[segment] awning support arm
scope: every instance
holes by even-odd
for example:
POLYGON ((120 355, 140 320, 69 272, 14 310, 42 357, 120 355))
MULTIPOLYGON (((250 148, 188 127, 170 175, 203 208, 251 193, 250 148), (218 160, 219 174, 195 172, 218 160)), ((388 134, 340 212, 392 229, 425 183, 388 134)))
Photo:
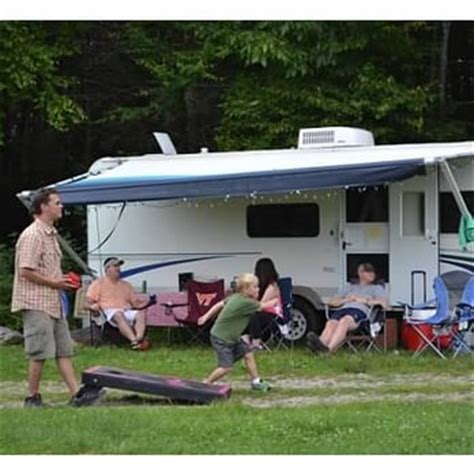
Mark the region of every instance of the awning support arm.
POLYGON ((441 169, 446 179, 460 211, 462 216, 472 219, 471 213, 470 213, 462 194, 450 167, 446 159, 442 158, 439 161, 441 169))

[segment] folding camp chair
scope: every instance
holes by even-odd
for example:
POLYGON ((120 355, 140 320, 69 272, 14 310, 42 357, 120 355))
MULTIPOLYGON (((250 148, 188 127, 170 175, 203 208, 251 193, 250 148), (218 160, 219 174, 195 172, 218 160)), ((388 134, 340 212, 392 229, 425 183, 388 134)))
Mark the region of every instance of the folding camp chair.
POLYGON ((272 318, 268 326, 263 328, 262 333, 264 334, 268 334, 268 338, 262 342, 263 347, 270 352, 272 346, 276 349, 282 347, 286 349, 293 346, 295 338, 294 336, 295 332, 293 327, 292 312, 293 299, 292 292, 292 281, 291 277, 282 277, 277 281, 280 291, 283 313, 283 317, 276 317, 272 318))
MULTIPOLYGON (((386 338, 385 329, 386 311, 381 305, 373 305, 369 307, 368 320, 361 322, 357 328, 349 332, 344 340, 338 348, 346 346, 356 353, 363 349, 367 352, 373 349, 379 352, 386 351, 386 338), (379 335, 383 335, 383 347, 380 347, 379 339, 379 335)), ((331 311, 339 308, 330 308, 326 302, 325 309, 326 320, 329 320, 331 311)), ((385 289, 386 284, 384 280, 376 280, 373 284, 382 286, 385 289)))
POLYGON ((386 311, 382 306, 376 305, 370 308, 368 321, 364 321, 353 331, 348 334, 343 344, 345 344, 352 350, 357 353, 364 348, 367 353, 372 349, 381 352, 386 350, 386 338, 385 329, 386 311), (379 335, 382 335, 383 339, 383 346, 380 348, 379 335))
POLYGON ((433 286, 435 298, 429 301, 416 305, 400 302, 405 308, 405 322, 409 326, 417 333, 421 340, 413 355, 415 357, 419 355, 428 348, 432 349, 441 359, 446 359, 445 355, 442 353, 440 339, 443 336, 452 336, 455 322, 454 317, 454 309, 461 299, 459 295, 462 290, 469 275, 464 272, 453 271, 435 278, 433 282, 433 286), (428 318, 423 320, 413 318, 413 311, 432 308, 435 303, 434 314, 428 318), (431 336, 425 334, 421 328, 422 324, 430 326, 432 332, 431 336))
POLYGON ((452 336, 453 340, 452 345, 454 352, 452 357, 456 357, 460 352, 469 353, 469 354, 473 352, 467 343, 465 337, 473 327, 474 319, 474 276, 471 276, 467 282, 460 301, 457 305, 455 311, 455 317, 454 321, 457 325, 457 330, 452 330, 452 336))
POLYGON ((190 337, 188 343, 203 342, 203 335, 208 334, 211 323, 203 326, 198 326, 197 321, 203 315, 216 303, 224 299, 225 294, 224 285, 224 280, 220 279, 212 282, 201 282, 193 280, 187 282, 186 286, 188 297, 187 306, 188 304, 188 311, 186 317, 182 317, 173 312, 173 316, 179 327, 186 329, 190 337))
POLYGON ((75 319, 87 320, 89 329, 90 342, 91 346, 97 346, 102 338, 103 325, 106 317, 102 318, 98 314, 96 318, 91 311, 85 307, 87 287, 84 286, 75 292, 73 315, 75 319))
MULTIPOLYGON (((118 345, 129 341, 120 333, 117 327, 111 325, 102 311, 95 313, 85 307, 86 299, 87 287, 83 287, 76 291, 73 315, 74 315, 74 318, 83 319, 88 319, 89 325, 90 345, 96 347, 107 342, 118 345)), ((144 310, 153 305, 156 304, 156 295, 143 295, 143 305, 138 309, 144 310)))

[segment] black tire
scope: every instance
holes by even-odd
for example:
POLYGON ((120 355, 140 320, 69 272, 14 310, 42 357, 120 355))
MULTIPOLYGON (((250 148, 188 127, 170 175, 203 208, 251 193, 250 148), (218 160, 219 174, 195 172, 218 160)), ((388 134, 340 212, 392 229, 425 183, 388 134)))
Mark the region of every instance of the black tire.
POLYGON ((292 321, 289 335, 284 338, 294 342, 302 342, 309 331, 314 331, 317 324, 317 316, 314 307, 305 299, 301 297, 295 296, 294 299, 292 313, 292 321))

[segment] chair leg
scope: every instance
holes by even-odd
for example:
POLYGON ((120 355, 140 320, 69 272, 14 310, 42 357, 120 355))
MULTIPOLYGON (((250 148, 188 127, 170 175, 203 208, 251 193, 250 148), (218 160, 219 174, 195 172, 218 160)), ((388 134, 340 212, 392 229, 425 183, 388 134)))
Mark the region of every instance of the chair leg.
POLYGON ((433 342, 436 338, 436 336, 431 339, 427 338, 426 335, 415 326, 413 325, 413 329, 415 330, 422 340, 423 340, 415 351, 412 357, 416 357, 422 353, 429 347, 440 357, 445 360, 446 358, 442 352, 440 350, 433 342), (424 341, 427 344, 423 346, 423 342, 424 341))
POLYGON ((452 345, 454 352, 453 354, 453 358, 457 357, 457 355, 462 351, 460 350, 465 349, 468 354, 471 354, 472 352, 471 348, 469 346, 464 340, 462 333, 457 333, 451 332, 452 338, 451 347, 452 345), (454 347, 456 342, 457 342, 457 347, 454 347))

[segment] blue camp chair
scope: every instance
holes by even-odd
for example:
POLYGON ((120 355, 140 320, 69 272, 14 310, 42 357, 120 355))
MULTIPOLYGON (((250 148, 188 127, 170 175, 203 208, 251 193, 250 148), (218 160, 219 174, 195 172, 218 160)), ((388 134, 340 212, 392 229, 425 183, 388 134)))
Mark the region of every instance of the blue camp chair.
POLYGON ((472 353, 471 349, 465 340, 465 336, 470 330, 474 321, 474 276, 471 276, 466 284, 460 301, 457 305, 455 311, 455 319, 454 321, 457 325, 457 330, 452 332, 453 341, 452 345, 454 352, 452 357, 456 357, 460 352, 468 353, 472 353))
POLYGON ((425 349, 430 348, 442 359, 447 359, 441 351, 439 344, 439 337, 445 335, 452 333, 453 323, 453 316, 450 310, 450 301, 448 289, 445 282, 442 277, 436 277, 433 282, 433 287, 435 295, 433 299, 417 305, 411 305, 407 303, 400 302, 405 308, 405 320, 406 324, 413 328, 421 339, 420 343, 412 356, 416 357, 421 354, 425 349), (428 318, 423 320, 415 319, 412 316, 414 310, 428 309, 433 308, 434 303, 436 305, 434 314, 428 318), (421 325, 429 325, 432 330, 432 335, 430 339, 420 328, 421 325))

